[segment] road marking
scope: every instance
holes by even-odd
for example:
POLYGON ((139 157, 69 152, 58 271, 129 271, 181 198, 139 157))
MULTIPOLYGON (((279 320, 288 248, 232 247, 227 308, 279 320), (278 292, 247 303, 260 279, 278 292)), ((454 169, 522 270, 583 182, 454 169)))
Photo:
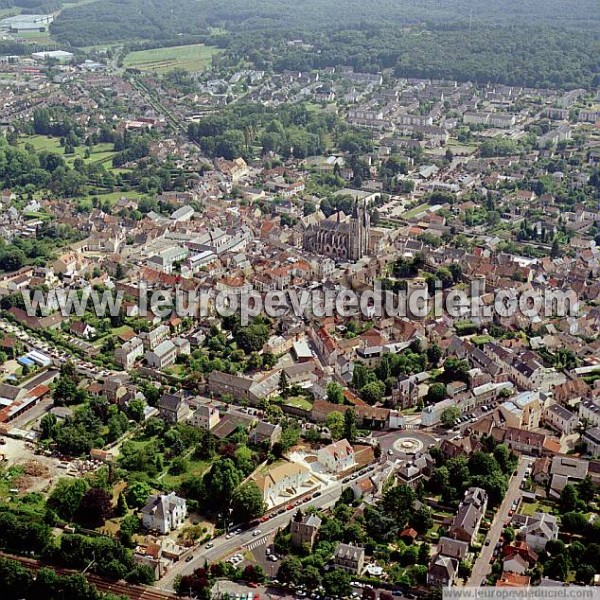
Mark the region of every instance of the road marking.
POLYGON ((267 543, 268 535, 266 535, 258 539, 249 542, 244 545, 248 550, 252 550, 267 543))

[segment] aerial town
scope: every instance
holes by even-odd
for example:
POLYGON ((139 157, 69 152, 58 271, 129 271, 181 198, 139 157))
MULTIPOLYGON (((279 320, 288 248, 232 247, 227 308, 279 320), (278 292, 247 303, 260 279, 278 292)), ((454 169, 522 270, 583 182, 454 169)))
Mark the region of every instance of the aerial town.
POLYGON ((481 74, 412 77, 390 64, 352 65, 317 33, 257 40, 255 51, 242 35, 220 44, 219 30, 199 43, 127 45, 116 37, 76 44, 75 18, 101 3, 92 1, 48 6, 8 2, 0 8, 0 302, 0 587, 3 598, 148 599, 298 600, 440 600, 448 587, 600 586, 600 86, 596 80, 552 80, 495 82, 481 74), (376 310, 373 291, 408 302, 408 310, 376 310), (361 309, 346 311, 341 298, 352 296, 361 309), (293 68, 306 54, 314 58, 307 68, 293 68), (174 295, 193 311, 168 303, 174 295), (283 304, 269 311, 274 296, 283 304))

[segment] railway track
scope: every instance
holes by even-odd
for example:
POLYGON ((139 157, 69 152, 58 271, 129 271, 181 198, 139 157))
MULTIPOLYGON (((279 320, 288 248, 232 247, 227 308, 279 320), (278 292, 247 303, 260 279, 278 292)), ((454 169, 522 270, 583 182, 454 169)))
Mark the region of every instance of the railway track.
MULTIPOLYGON (((93 584, 100 592, 126 596, 133 600, 172 600, 178 597, 174 594, 157 590, 149 586, 135 585, 107 580, 97 575, 85 573, 85 577, 89 583, 93 584)), ((35 572, 40 568, 47 567, 51 568, 61 575, 71 575, 79 572, 75 570, 55 567, 51 565, 45 565, 34 559, 0 552, 1 557, 19 562, 23 566, 35 572)))

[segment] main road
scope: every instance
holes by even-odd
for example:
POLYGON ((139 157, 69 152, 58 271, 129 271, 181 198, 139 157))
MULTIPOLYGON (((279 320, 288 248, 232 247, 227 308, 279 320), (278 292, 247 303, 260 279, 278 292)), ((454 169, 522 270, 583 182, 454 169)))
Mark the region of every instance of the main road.
POLYGON ((366 473, 346 484, 339 482, 331 486, 316 498, 310 498, 305 502, 259 525, 261 532, 260 536, 253 536, 253 528, 243 532, 229 539, 222 536, 213 540, 214 546, 208 550, 203 546, 192 554, 193 558, 190 562, 180 561, 172 566, 167 573, 156 585, 160 589, 169 592, 173 591, 174 580, 179 575, 189 575, 197 568, 202 567, 206 561, 211 562, 217 562, 231 555, 247 546, 251 542, 258 541, 272 534, 278 529, 286 527, 298 508, 304 511, 310 507, 325 509, 334 505, 340 497, 344 488, 360 480, 373 475, 377 470, 366 472, 366 473))
POLYGON ((465 586, 479 587, 491 571, 490 561, 504 528, 514 501, 520 498, 522 494, 520 486, 531 458, 526 456, 520 456, 518 464, 516 474, 512 476, 507 492, 495 516, 487 536, 486 541, 480 552, 478 557, 474 563, 471 575, 465 586))

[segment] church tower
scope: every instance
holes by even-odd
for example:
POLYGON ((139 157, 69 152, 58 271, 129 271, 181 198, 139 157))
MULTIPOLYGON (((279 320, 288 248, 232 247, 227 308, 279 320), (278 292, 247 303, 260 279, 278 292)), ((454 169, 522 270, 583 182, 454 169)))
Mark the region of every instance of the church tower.
POLYGON ((351 218, 350 225, 349 254, 350 259, 356 261, 363 257, 368 252, 369 242, 369 232, 370 218, 364 203, 355 201, 351 218))

